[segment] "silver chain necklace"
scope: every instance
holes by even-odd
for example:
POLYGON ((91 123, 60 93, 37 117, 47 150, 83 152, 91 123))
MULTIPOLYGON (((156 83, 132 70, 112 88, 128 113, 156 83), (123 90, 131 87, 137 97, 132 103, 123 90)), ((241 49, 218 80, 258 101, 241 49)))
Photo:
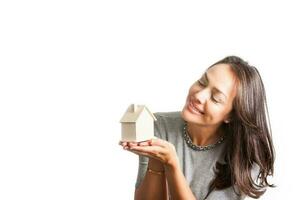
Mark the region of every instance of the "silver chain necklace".
POLYGON ((205 151, 209 150, 213 148, 219 144, 220 144, 224 141, 225 137, 224 136, 220 137, 220 138, 216 143, 204 146, 200 146, 193 144, 193 143, 188 133, 187 128, 187 122, 185 122, 183 129, 183 136, 188 146, 194 150, 199 151, 205 151))

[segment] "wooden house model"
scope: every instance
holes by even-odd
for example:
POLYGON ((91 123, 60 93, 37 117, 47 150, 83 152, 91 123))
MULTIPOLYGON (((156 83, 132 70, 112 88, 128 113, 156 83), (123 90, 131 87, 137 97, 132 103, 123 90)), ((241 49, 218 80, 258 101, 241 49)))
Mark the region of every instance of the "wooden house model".
POLYGON ((143 105, 139 105, 131 104, 126 111, 120 121, 122 128, 121 126, 122 134, 121 141, 126 141, 139 142, 148 140, 154 137, 154 122, 156 119, 154 115, 152 113, 147 107, 143 105))

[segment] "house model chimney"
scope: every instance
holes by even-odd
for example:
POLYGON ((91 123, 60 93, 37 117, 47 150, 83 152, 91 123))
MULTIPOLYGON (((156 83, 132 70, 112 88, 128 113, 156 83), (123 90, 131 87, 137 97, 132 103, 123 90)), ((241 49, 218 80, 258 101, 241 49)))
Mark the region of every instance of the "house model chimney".
POLYGON ((135 112, 137 111, 138 106, 136 104, 132 104, 130 108, 130 112, 134 113, 135 112))

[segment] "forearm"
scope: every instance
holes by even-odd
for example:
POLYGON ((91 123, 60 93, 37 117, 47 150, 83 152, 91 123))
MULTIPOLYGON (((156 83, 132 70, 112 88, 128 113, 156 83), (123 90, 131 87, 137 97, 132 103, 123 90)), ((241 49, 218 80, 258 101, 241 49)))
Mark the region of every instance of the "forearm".
POLYGON ((138 187, 135 192, 135 200, 148 200, 146 199, 153 200, 151 199, 163 200, 167 199, 167 184, 163 166, 159 163, 150 159, 148 164, 149 168, 153 170, 162 173, 155 173, 147 171, 143 180, 138 187))
POLYGON ((190 199, 188 200, 196 199, 189 186, 187 183, 185 178, 181 170, 180 169, 179 164, 175 164, 177 165, 169 166, 165 166, 165 171, 166 177, 168 184, 169 191, 171 198, 175 200, 184 199, 190 199))
POLYGON ((166 200, 167 198, 167 188, 165 175, 158 175, 147 172, 145 176, 143 181, 141 182, 140 186, 136 189, 135 194, 135 200, 151 200, 155 199, 160 200, 166 200))

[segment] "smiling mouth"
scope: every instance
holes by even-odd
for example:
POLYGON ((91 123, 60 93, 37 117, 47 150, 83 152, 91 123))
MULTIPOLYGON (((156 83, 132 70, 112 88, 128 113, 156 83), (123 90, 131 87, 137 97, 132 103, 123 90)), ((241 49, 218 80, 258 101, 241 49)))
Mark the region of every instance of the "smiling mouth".
POLYGON ((201 111, 196 108, 191 101, 190 101, 188 105, 189 110, 193 111, 192 112, 200 115, 204 115, 204 112, 201 111))

